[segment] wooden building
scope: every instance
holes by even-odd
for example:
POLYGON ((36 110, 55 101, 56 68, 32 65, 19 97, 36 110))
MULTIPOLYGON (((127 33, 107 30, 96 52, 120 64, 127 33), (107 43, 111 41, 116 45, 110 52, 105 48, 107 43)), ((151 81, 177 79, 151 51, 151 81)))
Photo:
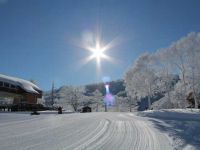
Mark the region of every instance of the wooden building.
POLYGON ((42 98, 42 92, 39 87, 32 83, 32 82, 25 80, 17 78, 4 75, 0 74, 0 100, 4 99, 6 102, 6 99, 10 99, 12 100, 12 104, 37 104, 37 102, 38 98, 42 98))

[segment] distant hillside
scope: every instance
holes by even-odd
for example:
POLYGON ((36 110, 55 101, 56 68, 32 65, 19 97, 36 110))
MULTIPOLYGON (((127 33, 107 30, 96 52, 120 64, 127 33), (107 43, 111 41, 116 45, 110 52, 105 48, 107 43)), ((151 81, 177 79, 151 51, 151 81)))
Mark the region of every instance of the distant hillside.
MULTIPOLYGON (((102 94, 100 95, 104 96, 106 92, 105 88, 104 83, 99 83, 97 84, 89 84, 84 86, 78 87, 84 89, 83 95, 88 98, 89 97, 93 98, 94 95, 93 95, 96 90, 97 90, 102 94)), ((54 90, 54 100, 58 103, 68 102, 67 98, 70 94, 69 92, 72 87, 70 86, 64 85, 59 88, 54 90)), ((109 82, 110 91, 112 94, 113 95, 120 95, 122 97, 126 97, 125 87, 124 85, 124 81, 122 80, 115 80, 117 81, 113 81, 109 82)), ((51 105, 52 101, 52 91, 47 91, 43 93, 43 97, 46 105, 51 105)))
MULTIPOLYGON (((147 98, 148 97, 144 97, 137 100, 137 102, 131 102, 127 96, 127 94, 125 90, 125 87, 124 80, 115 80, 117 81, 112 81, 109 83, 110 87, 110 92, 111 92, 113 96, 117 97, 116 101, 117 101, 118 106, 120 103, 120 107, 124 107, 124 110, 121 111, 129 110, 130 105, 131 103, 131 107, 137 107, 137 110, 141 111, 145 110, 148 105, 147 98)), ((99 83, 97 84, 90 84, 83 86, 77 88, 79 88, 84 89, 84 92, 80 94, 82 94, 84 98, 82 98, 83 100, 80 105, 86 104, 83 102, 87 101, 87 104, 92 105, 94 104, 95 99, 96 99, 94 94, 97 89, 100 92, 102 96, 101 96, 97 98, 102 100, 100 101, 102 102, 106 92, 105 88, 104 83, 99 83)), ((71 88, 74 88, 71 86, 64 85, 66 86, 62 86, 59 88, 54 90, 54 104, 59 104, 63 105, 69 102, 70 92, 71 88)), ((165 91, 161 91, 154 94, 152 98, 152 108, 154 108, 154 102, 156 105, 160 105, 163 103, 162 100, 165 95, 165 91)), ((46 106, 47 105, 51 105, 52 101, 52 95, 51 91, 47 91, 46 93, 45 91, 43 97, 45 101, 46 106)), ((173 80, 172 80, 171 84, 172 90, 180 78, 176 75, 172 75, 173 80)), ((101 103, 101 105, 103 108, 103 103, 101 103)), ((158 80, 162 80, 161 78, 158 80)), ((116 107, 116 105, 112 107, 116 107)))
MULTIPOLYGON (((113 95, 116 95, 120 92, 125 91, 124 81, 122 80, 115 80, 117 81, 112 81, 109 83, 110 91, 113 95)), ((91 93, 93 93, 97 88, 104 96, 106 91, 105 92, 105 88, 104 83, 99 83, 97 84, 90 84, 85 86, 86 90, 86 94, 85 92, 86 95, 91 95, 91 93)))

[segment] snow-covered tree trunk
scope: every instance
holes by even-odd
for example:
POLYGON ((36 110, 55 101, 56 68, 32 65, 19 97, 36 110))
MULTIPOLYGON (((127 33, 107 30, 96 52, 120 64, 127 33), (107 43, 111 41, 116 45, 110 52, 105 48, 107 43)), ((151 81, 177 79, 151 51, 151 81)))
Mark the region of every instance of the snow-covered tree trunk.
POLYGON ((100 111, 99 110, 99 105, 102 104, 103 100, 102 102, 103 97, 102 93, 97 89, 92 93, 93 102, 91 102, 96 104, 96 112, 100 111))
POLYGON ((152 108, 151 107, 151 85, 149 85, 149 89, 148 98, 148 109, 152 108))
POLYGON ((99 111, 98 106, 99 108, 99 104, 97 102, 96 107, 96 112, 98 112, 99 111))
POLYGON ((195 80, 194 69, 192 69, 192 84, 193 96, 195 104, 195 108, 197 109, 199 104, 198 103, 196 92, 195 87, 195 80))

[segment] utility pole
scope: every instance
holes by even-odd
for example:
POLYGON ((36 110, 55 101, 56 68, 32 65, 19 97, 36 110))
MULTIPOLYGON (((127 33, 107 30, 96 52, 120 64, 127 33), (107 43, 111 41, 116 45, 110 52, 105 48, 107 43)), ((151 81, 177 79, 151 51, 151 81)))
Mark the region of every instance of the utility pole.
POLYGON ((54 92, 54 82, 53 80, 52 85, 51 98, 51 102, 50 104, 53 108, 54 100, 54 95, 55 97, 54 92))
POLYGON ((105 101, 105 112, 107 112, 107 103, 105 101))

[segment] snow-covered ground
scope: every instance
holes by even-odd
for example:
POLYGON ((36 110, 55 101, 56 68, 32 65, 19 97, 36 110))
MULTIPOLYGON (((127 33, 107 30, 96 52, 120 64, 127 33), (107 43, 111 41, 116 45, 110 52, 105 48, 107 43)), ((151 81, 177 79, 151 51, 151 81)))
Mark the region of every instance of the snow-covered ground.
POLYGON ((164 110, 157 111, 159 110, 153 111, 155 110, 150 111, 146 111, 138 113, 139 116, 143 116, 148 118, 149 121, 151 121, 155 128, 160 130, 161 132, 166 133, 170 136, 169 137, 173 140, 173 145, 174 149, 187 150, 199 150, 200 148, 200 110, 194 109, 193 110, 189 109, 174 109, 170 110, 168 109, 164 110))
MULTIPOLYGON (((43 114, 36 116, 32 116, 28 114, 6 113, 0 113, 0 149, 5 150, 25 150, 29 149, 34 150, 42 149, 55 150, 77 150, 82 149, 93 150, 97 149, 110 150, 133 150, 131 149, 140 150, 170 150, 178 147, 174 143, 172 139, 177 132, 181 132, 182 128, 178 129, 180 126, 175 127, 166 121, 160 116, 160 118, 153 118, 156 113, 151 111, 151 112, 140 113, 137 115, 134 113, 116 113, 111 112, 103 113, 80 113, 64 114, 60 115, 56 114, 43 114), (178 130, 172 135, 170 134, 172 130, 178 130), (146 117, 138 116, 142 115, 146 117)), ((198 118, 194 120, 194 127, 197 127, 197 123, 199 123, 198 117, 193 117, 198 118)), ((184 145, 187 147, 192 148, 199 145, 191 144, 184 145)), ((188 113, 186 114, 193 115, 198 113, 188 113)), ((192 117, 189 122, 193 121, 192 117)), ((173 123, 180 122, 178 120, 173 123)), ((194 137, 190 135, 190 139, 194 137)), ((169 111, 169 114, 174 112, 169 111)), ((181 137, 176 136, 181 140, 181 137)), ((157 114, 163 114, 161 112, 157 114)), ((200 139, 196 139, 197 142, 200 139)))

